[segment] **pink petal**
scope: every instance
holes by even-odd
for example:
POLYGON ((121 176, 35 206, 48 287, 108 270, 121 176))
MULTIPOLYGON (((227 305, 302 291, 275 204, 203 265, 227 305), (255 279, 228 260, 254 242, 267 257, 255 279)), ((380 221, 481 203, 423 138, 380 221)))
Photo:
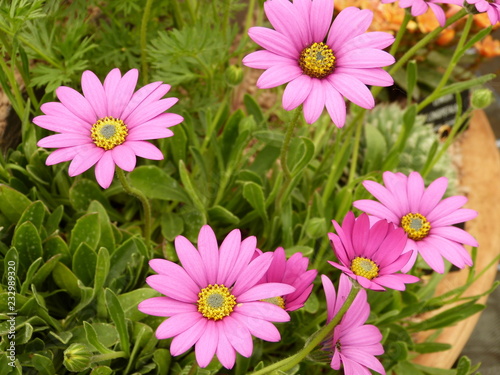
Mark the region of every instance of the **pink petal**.
POLYGON ((107 98, 105 94, 103 86, 97 76, 91 71, 88 70, 83 72, 81 82, 83 94, 90 104, 94 110, 98 118, 103 118, 110 115, 107 111, 107 98))
POLYGON ((304 102, 310 93, 313 86, 313 78, 303 74, 288 83, 284 91, 282 100, 283 104, 283 108, 288 111, 294 109, 304 102))
POLYGON ((198 293, 200 290, 191 279, 188 275, 178 272, 171 276, 161 275, 152 275, 146 278, 147 284, 152 288, 169 297, 185 303, 195 303, 198 299, 198 293))
POLYGON ((238 229, 234 229, 229 233, 223 241, 220 247, 219 252, 219 266, 217 274, 217 284, 227 285, 228 287, 232 285, 236 279, 236 275, 230 279, 228 279, 232 270, 233 270, 237 259, 238 259, 241 246, 241 233, 238 229))
POLYGON ((450 226, 445 227, 431 228, 430 235, 442 237, 450 240, 468 245, 475 247, 479 246, 479 245, 475 238, 466 231, 456 227, 450 226))
POLYGON ((228 316, 221 320, 220 322, 223 328, 225 334, 227 338, 236 351, 243 356, 249 358, 252 354, 253 348, 253 344, 251 335, 246 325, 242 324, 230 316, 228 316))
MULTIPOLYGON (((251 288, 263 277, 269 268, 273 259, 273 253, 268 252, 259 256, 248 264, 237 277, 237 279, 231 292, 238 297, 238 301, 245 301, 244 297, 242 298, 246 293, 251 288)), ((254 299, 250 297, 250 300, 269 298, 270 297, 263 297, 254 299)), ((267 284, 259 284, 262 285, 269 285, 267 284)), ((276 294, 272 296, 277 296, 276 294)))
MULTIPOLYGON (((345 356, 349 356, 351 358, 355 358, 357 363, 361 365, 369 368, 380 374, 385 375, 385 370, 380 361, 371 355, 367 355, 365 351, 364 351, 362 347, 358 348, 349 346, 346 351, 347 352, 342 351, 345 356)), ((366 373, 369 374, 369 372, 366 373)))
POLYGON ((296 10, 288 0, 274 0, 272 1, 268 1, 264 3, 264 8, 266 15, 274 29, 289 39, 290 43, 294 45, 299 51, 306 47, 307 41, 307 31, 304 22, 299 22, 298 17, 303 18, 303 15, 297 15, 296 10))
POLYGON ((408 180, 406 176, 401 174, 401 175, 387 171, 383 173, 383 179, 386 187, 392 194, 395 199, 395 203, 398 207, 400 212, 405 213, 409 213, 409 206, 407 194, 407 186, 408 180))
POLYGON ((418 172, 411 172, 408 177, 407 188, 407 194, 409 207, 409 211, 413 213, 418 213, 419 209, 419 205, 423 194, 425 190, 424 180, 418 172))
POLYGON ((142 104, 146 105, 153 102, 158 100, 166 94, 171 86, 162 84, 162 82, 155 82, 147 85, 141 88, 135 92, 121 115, 121 119, 126 119, 130 114, 142 104))
POLYGON ((146 314, 157 316, 161 316, 165 317, 177 315, 181 315, 184 313, 197 312, 197 308, 195 304, 190 303, 186 303, 166 297, 153 297, 143 301, 138 304, 138 310, 146 314))
POLYGON ((234 365, 236 359, 236 355, 235 351, 233 347, 230 343, 223 329, 222 330, 222 325, 219 325, 219 337, 218 345, 216 353, 219 360, 224 367, 230 370, 234 365))
POLYGON ((430 2, 428 2, 427 5, 431 8, 435 15, 441 27, 445 27, 444 26, 446 22, 446 16, 443 9, 438 5, 430 2))
POLYGON ((212 285, 217 283, 216 282, 219 264, 219 250, 217 240, 214 232, 210 226, 204 225, 201 229, 198 236, 198 248, 201 259, 206 271, 207 278, 207 282, 212 285))
POLYGON ((79 153, 79 146, 74 146, 76 147, 72 147, 57 149, 51 152, 45 161, 46 165, 52 165, 71 160, 79 153))
POLYGON ((355 68, 338 67, 335 71, 336 73, 340 73, 352 76, 360 81, 366 85, 373 85, 385 87, 393 85, 394 81, 392 77, 386 71, 381 68, 363 68, 359 69, 355 68))
POLYGON ((135 168, 136 164, 136 156, 133 150, 126 144, 122 144, 115 147, 111 150, 112 157, 116 165, 122 169, 129 172, 135 168))
POLYGON ((372 21, 373 15, 372 11, 368 10, 363 10, 353 7, 347 7, 340 12, 333 22, 327 37, 327 41, 326 44, 331 47, 331 49, 335 51, 340 49, 348 41, 357 36, 366 32, 372 21))
POLYGON ((264 283, 252 287, 240 295, 238 293, 234 292, 235 295, 237 295, 237 302, 249 302, 257 300, 261 300, 278 296, 282 296, 291 293, 295 291, 294 287, 288 284, 280 283, 264 283))
POLYGON ((327 322, 330 322, 334 314, 334 310, 336 298, 336 292, 332 282, 331 281, 326 275, 321 275, 321 277, 323 288, 325 293, 327 308, 327 322))
MULTIPOLYGON (((239 254, 237 255, 233 265, 233 269, 229 270, 224 284, 228 286, 234 284, 236 280, 240 277, 240 275, 247 266, 252 258, 256 248, 256 239, 254 236, 250 236, 241 242, 239 249, 239 254)), ((238 249, 231 249, 229 250, 238 253, 238 249)), ((222 262, 222 251, 220 257, 222 262)), ((220 272, 217 278, 219 279, 220 272)))
POLYGON ((309 95, 304 102, 303 111, 304 109, 304 116, 308 125, 316 122, 321 115, 325 106, 326 97, 326 93, 321 80, 317 79, 312 79, 312 86, 311 91, 309 95))
POLYGON ((258 319, 248 316, 246 316, 235 313, 235 314, 230 315, 241 324, 246 326, 249 330, 252 335, 263 340, 273 342, 279 342, 281 338, 280 334, 277 328, 271 323, 265 320, 258 319))
POLYGON ((137 156, 153 160, 163 160, 163 154, 157 147, 150 143, 145 141, 127 141, 123 144, 125 144, 132 149, 137 156))
POLYGON ((218 346, 218 333, 217 322, 210 320, 207 321, 206 327, 201 337, 196 343, 195 348, 196 360, 199 366, 203 368, 209 365, 215 353, 218 346))
POLYGON ((66 118, 58 116, 43 115, 33 118, 32 122, 41 127, 48 130, 56 132, 65 133, 73 133, 83 135, 89 137, 90 131, 90 126, 85 122, 75 116, 71 119, 66 118), (72 120, 76 119, 76 121, 72 120))
POLYGON ((248 31, 248 35, 252 40, 265 49, 269 51, 278 55, 290 58, 298 62, 299 56, 301 51, 297 47, 293 45, 289 39, 284 35, 274 30, 263 27, 251 27, 248 31))
POLYGON ((346 117, 346 106, 345 101, 341 94, 334 88, 328 80, 321 80, 324 87, 325 94, 325 105, 329 115, 334 123, 338 128, 342 128, 344 126, 346 117))
POLYGON ((130 130, 130 132, 127 137, 128 142, 129 141, 144 140, 161 139, 170 137, 174 135, 172 131, 163 127, 151 127, 139 126, 141 127, 136 127, 130 130))
POLYGON ((462 268, 466 265, 472 265, 472 260, 470 255, 464 247, 460 244, 454 241, 432 235, 430 235, 424 240, 426 244, 432 247, 438 252, 446 259, 456 266, 462 268))
POLYGON ((453 214, 457 210, 466 204, 468 200, 465 196, 452 196, 447 198, 446 198, 439 202, 436 206, 426 217, 431 223, 433 223, 442 218, 453 214))
POLYGON ((69 87, 61 86, 56 89, 56 94, 61 102, 68 110, 81 119, 91 124, 95 123, 97 119, 97 116, 94 111, 87 99, 75 90, 69 87))
POLYGON ((199 253, 189 240, 182 236, 177 236, 175 239, 175 248, 180 261, 188 275, 194 280, 200 289, 205 287, 209 284, 208 281, 205 269, 202 259, 199 253))
POLYGON ((407 213, 405 212, 401 212, 396 204, 394 204, 395 199, 392 193, 385 188, 385 187, 378 183, 373 181, 367 180, 363 182, 363 186, 376 198, 399 219, 395 222, 399 222, 401 217, 407 213))
POLYGON ((116 117, 121 118, 123 112, 126 107, 131 99, 137 84, 138 76, 138 69, 132 69, 125 73, 121 78, 116 89, 116 94, 112 97, 108 96, 108 108, 110 108, 111 112, 116 114, 116 117))
POLYGON ((420 204, 420 209, 419 213, 426 216, 434 209, 443 196, 447 188, 448 184, 448 179, 445 177, 440 177, 431 183, 424 192, 420 204))
POLYGON ((357 36, 349 41, 349 43, 345 43, 339 50, 335 51, 335 55, 338 59, 347 52, 358 49, 362 48, 383 49, 391 45, 394 41, 394 36, 386 32, 374 31, 376 32, 368 32, 357 36))
POLYGON ((121 77, 121 73, 119 69, 115 68, 109 72, 104 81, 103 85, 106 96, 108 98, 107 109, 108 116, 111 116, 118 119, 120 114, 118 108, 111 103, 115 100, 114 98, 122 94, 118 90, 118 88, 121 77))
POLYGON ((437 249, 428 242, 424 240, 425 241, 419 241, 418 245, 418 249, 420 254, 428 265, 435 271, 439 273, 444 273, 444 263, 441 255, 438 249, 437 249))
POLYGON ((357 362, 343 355, 342 351, 340 354, 342 365, 343 363, 345 375, 346 374, 367 375, 371 375, 371 372, 365 367, 361 365, 357 362))
POLYGON ((156 331, 156 337, 159 339, 165 339, 173 337, 178 335, 184 332, 196 324, 200 320, 204 319, 202 315, 197 311, 188 312, 177 314, 166 320, 159 325, 156 331))
POLYGON ((380 203, 375 201, 369 200, 363 200, 365 199, 353 202, 353 206, 358 209, 367 213, 389 221, 393 223, 399 223, 400 219, 391 211, 387 207, 380 203))
POLYGON ((370 226, 368 217, 366 214, 362 214, 362 215, 358 217, 354 225, 352 237, 353 246, 356 256, 362 256, 367 255, 368 257, 372 254, 365 254, 365 250, 369 236, 369 232, 370 226))
POLYGON ((354 68, 377 68, 387 66, 392 64, 396 61, 393 56, 386 52, 378 49, 370 48, 361 48, 352 50, 345 53, 340 57, 337 58, 336 63, 337 67, 354 68))
POLYGON ((129 129, 133 129, 134 127, 139 125, 154 118, 167 110, 175 104, 178 100, 178 98, 169 98, 163 99, 147 104, 143 104, 131 113, 124 121, 127 125, 129 129))
POLYGON ((324 40, 327 34, 332 22, 334 3, 330 0, 314 0, 311 7, 310 14, 310 22, 312 34, 312 40, 318 42, 324 40))
POLYGON ((256 69, 267 69, 273 66, 278 65, 290 65, 297 64, 297 60, 275 54, 266 50, 261 50, 251 53, 243 58, 242 63, 246 66, 256 69))
POLYGON ((80 150, 77 155, 76 154, 69 167, 68 172, 69 176, 73 177, 80 174, 84 172, 93 166, 102 158, 106 151, 92 144, 91 146, 84 150, 80 150))
POLYGON ((208 320, 206 319, 200 319, 193 325, 185 331, 176 336, 172 341, 170 345, 170 351, 172 355, 176 356, 184 353, 190 348, 198 341, 205 330, 208 320))
POLYGON ((113 179, 115 170, 115 165, 113 161, 112 156, 110 152, 104 152, 101 157, 98 161, 95 168, 95 173, 96 179, 100 186, 105 189, 109 187, 113 179))
POLYGON ((256 86, 261 89, 273 88, 289 82, 295 79, 303 74, 302 69, 295 63, 288 65, 277 65, 273 66, 262 73, 257 82, 256 86))
POLYGON ((414 16, 415 17, 423 14, 427 11, 428 7, 426 1, 422 0, 415 0, 413 3, 411 11, 412 16, 414 16))
MULTIPOLYGON (((90 122, 83 120, 72 112, 61 103, 57 102, 49 102, 41 105, 40 109, 45 115, 52 116, 71 123, 76 127, 81 127, 86 129, 89 131, 92 125, 96 121, 90 122)), ((34 118, 43 117, 44 116, 38 116, 34 118)))
POLYGON ((37 144, 39 147, 52 148, 69 147, 83 145, 93 143, 89 135, 85 135, 74 133, 64 133, 62 134, 56 134, 48 136, 39 140, 37 144))
POLYGON ((262 320, 277 322, 286 322, 290 321, 290 317, 287 312, 280 307, 271 303, 258 301, 256 302, 252 302, 238 303, 234 309, 234 313, 236 313, 262 320))
POLYGON ((267 282, 282 282, 287 262, 285 252, 283 247, 278 247, 273 253, 273 257, 272 262, 265 276, 267 282))
POLYGON ((374 99, 370 91, 363 83, 356 78, 345 74, 339 73, 334 73, 327 77, 327 78, 334 88, 339 91, 342 95, 354 103, 364 108, 369 109, 373 108, 375 104, 374 99))
POLYGON ((478 215, 477 211, 470 209, 458 209, 451 214, 447 216, 441 218, 433 222, 432 225, 437 228, 438 227, 446 226, 465 222, 474 219, 478 215))

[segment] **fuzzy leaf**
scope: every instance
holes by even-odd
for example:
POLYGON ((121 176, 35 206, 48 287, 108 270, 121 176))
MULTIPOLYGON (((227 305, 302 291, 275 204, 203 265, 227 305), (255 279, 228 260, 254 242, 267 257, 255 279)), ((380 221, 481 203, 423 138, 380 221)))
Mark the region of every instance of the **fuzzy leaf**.
POLYGON ((164 170, 152 165, 142 166, 135 169, 129 174, 129 178, 133 186, 145 194, 148 198, 182 202, 184 203, 189 202, 189 199, 182 187, 178 183, 177 181, 167 174, 164 170))
POLYGON ((30 222, 25 222, 16 228, 12 242, 12 244, 17 250, 19 254, 19 267, 21 273, 27 270, 36 259, 43 256, 43 251, 40 236, 35 226, 30 222))
POLYGON ((0 211, 13 223, 17 223, 22 214, 31 203, 31 201, 24 195, 18 191, 4 184, 0 184, 0 211))
POLYGON ((161 231, 163 236, 170 242, 174 240, 176 236, 182 234, 184 227, 184 223, 181 216, 177 214, 170 212, 163 212, 161 218, 161 231))
POLYGON ((122 307, 119 301, 114 292, 110 289, 106 289, 105 294, 105 299, 109 314, 117 329, 120 339, 121 348, 128 356, 130 351, 130 343, 128 330, 124 312, 122 307))
POLYGON ((99 216, 96 212, 84 215, 78 219, 71 233, 69 248, 71 254, 73 254, 82 243, 86 243, 91 249, 96 250, 100 240, 101 232, 100 233, 101 228, 99 224, 99 216))
POLYGON ((97 257, 96 253, 86 242, 82 242, 73 255, 72 262, 72 269, 75 275, 87 286, 91 286, 93 282, 96 271, 97 257))

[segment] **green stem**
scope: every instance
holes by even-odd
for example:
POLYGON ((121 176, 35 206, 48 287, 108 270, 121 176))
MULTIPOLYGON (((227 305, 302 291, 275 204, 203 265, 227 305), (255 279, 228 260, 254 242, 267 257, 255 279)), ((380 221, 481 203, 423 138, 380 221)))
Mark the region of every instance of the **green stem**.
POLYGON ((359 287, 356 282, 353 286, 346 300, 340 309, 330 322, 312 336, 301 351, 285 359, 268 366, 256 372, 252 373, 252 375, 262 375, 270 373, 277 370, 284 372, 292 368, 303 360, 317 346, 326 339, 327 336, 331 334, 352 304, 356 296, 361 289, 359 287))
POLYGON ((135 188, 130 185, 126 178, 123 170, 117 167, 116 172, 118 177, 122 185, 124 190, 129 194, 135 197, 140 200, 143 206, 144 216, 144 235, 148 251, 150 246, 151 228, 151 207, 149 201, 145 195, 139 190, 135 188))
POLYGON ((146 52, 147 44, 147 27, 149 22, 153 0, 147 0, 143 13, 141 24, 140 35, 140 48, 141 56, 142 74, 143 84, 145 85, 149 82, 148 71, 149 68, 147 60, 147 50, 146 52))
POLYGON ((405 13, 404 18, 396 36, 395 40, 390 49, 389 53, 394 56, 404 35, 405 35, 407 29, 407 25, 412 17, 409 11, 405 9, 405 13))
MULTIPOLYGON (((389 74, 393 75, 412 57, 416 54, 416 52, 422 48, 435 38, 443 30, 467 14, 466 9, 462 9, 448 19, 443 27, 438 27, 428 34, 417 43, 411 48, 393 65, 389 71, 389 74)), ((375 85, 372 89, 372 93, 375 98, 383 88, 375 85)))
POLYGON ((287 164, 288 153, 290 144, 294 129, 297 124, 301 111, 301 105, 294 110, 292 116, 292 120, 288 123, 287 130, 282 147, 280 156, 281 164, 284 174, 285 178, 290 181, 291 177, 291 174, 287 164))
POLYGON ((100 362, 114 359, 119 358, 126 358, 126 353, 123 351, 118 351, 116 352, 95 355, 91 358, 92 363, 93 362, 100 362))
POLYGON ((417 110, 419 112, 429 104, 440 96, 440 92, 447 82, 450 76, 459 60, 459 54, 465 42, 471 28, 473 20, 473 14, 468 17, 463 31, 452 58, 449 64, 438 85, 429 96, 418 105, 417 110))
POLYGON ((355 137, 352 156, 351 161, 348 183, 349 185, 353 181, 355 177, 359 151, 360 147, 361 135, 363 127, 363 121, 366 110, 364 109, 360 109, 360 113, 358 113, 355 119, 357 121, 355 124, 356 128, 355 137))

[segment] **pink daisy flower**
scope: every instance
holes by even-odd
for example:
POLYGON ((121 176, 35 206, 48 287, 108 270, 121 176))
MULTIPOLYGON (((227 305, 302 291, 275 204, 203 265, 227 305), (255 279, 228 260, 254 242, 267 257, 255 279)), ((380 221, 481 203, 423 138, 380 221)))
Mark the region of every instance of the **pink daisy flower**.
POLYGON ((287 311, 293 311, 303 307, 312 292, 313 286, 313 282, 317 275, 317 270, 307 270, 309 262, 309 258, 302 256, 301 252, 293 254, 287 261, 284 249, 280 247, 273 252, 273 262, 260 282, 264 283, 273 282, 282 283, 292 285, 296 290, 292 293, 287 295, 274 297, 266 300, 283 308, 287 311))
POLYGON ((95 165, 95 173, 97 181, 103 188, 108 188, 112 181, 116 165, 126 171, 131 171, 135 168, 137 156, 155 160, 164 159, 161 151, 146 140, 170 137, 174 134, 168 127, 176 125, 184 120, 177 114, 163 113, 177 102, 177 98, 160 99, 170 90, 170 85, 155 82, 147 85, 134 93, 138 77, 138 71, 134 68, 122 76, 119 69, 114 69, 106 76, 103 85, 92 71, 85 71, 82 75, 82 87, 83 95, 70 87, 62 86, 55 91, 60 102, 50 102, 42 105, 41 110, 44 114, 33 119, 34 123, 43 128, 60 133, 42 139, 37 143, 39 147, 58 148, 47 157, 46 164, 51 165, 72 160, 68 172, 72 177, 82 173, 95 165))
POLYGON ((459 268, 472 265, 472 258, 463 245, 478 246, 477 241, 467 232, 452 225, 473 219, 477 216, 477 212, 471 209, 460 208, 468 201, 465 196, 454 196, 442 199, 448 184, 447 178, 441 177, 435 180, 426 189, 422 176, 417 172, 412 172, 408 177, 401 173, 384 172, 383 179, 386 187, 373 181, 364 181, 363 185, 379 202, 368 200, 359 200, 353 203, 355 207, 377 218, 386 220, 403 229, 407 238, 404 253, 415 250, 410 262, 403 268, 403 272, 407 272, 414 264, 418 252, 432 269, 439 273, 444 273, 444 266, 443 257, 459 268))
MULTIPOLYGON (((441 3, 454 3, 455 0, 400 0, 399 4, 401 8, 407 8, 411 7, 411 15, 414 17, 421 15, 427 12, 428 8, 431 8, 435 15, 440 25, 440 26, 444 26, 446 22, 446 18, 444 10, 437 4, 441 3)), ((382 3, 393 3, 398 0, 382 0, 382 3)))
MULTIPOLYGON (((486 12, 491 23, 491 25, 495 25, 500 19, 500 0, 465 0, 464 3, 465 5, 469 4, 474 6, 478 13, 482 13, 486 12)), ((458 5, 463 5, 459 3, 458 5)))
POLYGON ((279 330, 269 322, 283 322, 291 320, 287 312, 274 304, 260 300, 294 292, 296 288, 282 283, 258 283, 271 265, 273 258, 272 253, 266 253, 252 260, 256 247, 256 238, 252 236, 242 241, 239 229, 229 233, 219 248, 214 231, 206 224, 201 228, 198 239, 198 251, 184 236, 178 236, 175 240, 176 251, 183 267, 173 262, 161 259, 150 260, 150 266, 158 275, 149 276, 146 281, 154 289, 166 296, 147 299, 138 305, 138 310, 150 315, 170 317, 159 325, 156 331, 156 338, 161 339, 173 338, 170 347, 171 354, 175 356, 182 354, 194 345, 197 363, 205 368, 216 354, 223 366, 229 369, 235 364, 235 351, 246 357, 250 357, 253 350, 252 335, 267 341, 276 342, 280 340, 279 330))
POLYGON ((243 60, 244 65, 254 68, 267 70, 258 79, 257 86, 262 89, 276 87, 288 82, 283 95, 283 107, 287 110, 291 110, 303 104, 305 120, 310 124, 315 122, 321 114, 325 106, 332 120, 338 128, 345 124, 346 108, 344 97, 362 107, 369 109, 374 107, 374 98, 366 85, 391 86, 394 80, 382 67, 393 64, 395 60, 390 54, 382 50, 394 42, 393 36, 384 32, 366 32, 372 21, 373 13, 369 10, 361 10, 352 6, 342 10, 332 23, 334 4, 332 0, 294 0, 292 4, 289 0, 269 0, 264 3, 265 12, 274 29, 255 27, 249 28, 249 36, 264 49, 247 55, 243 60))
POLYGON ((397 272, 401 270, 407 263, 411 256, 411 252, 402 253, 406 243, 406 236, 403 230, 384 220, 377 221, 371 228, 368 215, 364 214, 357 218, 350 211, 345 217, 341 227, 336 221, 332 222, 338 234, 328 233, 334 251, 341 264, 330 261, 329 263, 357 281, 363 287, 369 289, 383 291, 386 287, 398 290, 405 290, 405 284, 419 281, 418 277, 397 272))
MULTIPOLYGON (((385 375, 385 370, 380 362, 375 356, 383 354, 384 350, 381 343, 382 335, 377 326, 364 324, 368 318, 370 311, 365 290, 360 290, 350 307, 334 330, 331 337, 323 343, 323 350, 330 352, 332 357, 331 364, 332 369, 339 370, 342 364, 346 375, 371 375, 370 369, 380 374, 385 375)), ((337 295, 330 279, 323 274, 321 277, 327 304, 327 324, 336 315, 344 303, 352 287, 351 281, 343 273, 340 278, 339 286, 337 295)))

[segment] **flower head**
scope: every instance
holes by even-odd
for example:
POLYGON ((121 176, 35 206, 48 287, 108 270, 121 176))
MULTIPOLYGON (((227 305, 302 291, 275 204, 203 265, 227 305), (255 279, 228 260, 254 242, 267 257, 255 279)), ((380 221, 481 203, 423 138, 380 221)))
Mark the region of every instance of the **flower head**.
MULTIPOLYGON (((462 245, 478 246, 477 241, 467 232, 452 225, 473 219, 477 216, 477 212, 471 209, 460 208, 468 201, 465 196, 454 196, 442 199, 449 183, 446 177, 438 178, 425 188, 423 179, 418 172, 412 172, 408 177, 401 173, 384 172, 383 178, 386 187, 373 181, 364 181, 363 185, 379 202, 368 200, 359 200, 353 203, 355 207, 380 219, 384 219, 403 229, 407 238, 405 249, 405 253, 411 250, 417 250, 432 269, 440 273, 444 273, 444 266, 443 257, 459 268, 472 265, 471 256, 462 245)), ((417 251, 408 264, 402 268, 404 272, 408 271, 416 261, 417 251)))
POLYGON ((285 310, 271 303, 260 301, 265 299, 294 292, 295 288, 289 285, 280 283, 258 283, 270 266, 273 259, 272 253, 265 253, 252 260, 256 247, 256 237, 249 237, 242 241, 240 230, 234 230, 229 233, 219 248, 213 230, 206 224, 201 228, 198 239, 198 251, 184 236, 178 236, 175 241, 175 247, 182 266, 167 260, 157 259, 150 260, 150 266, 158 275, 149 276, 146 281, 154 289, 166 296, 147 299, 138 305, 138 309, 144 313, 157 316, 171 317, 159 325, 155 335, 159 339, 173 338, 170 347, 171 354, 175 356, 183 353, 194 345, 197 361, 200 367, 207 367, 215 354, 224 367, 232 368, 235 362, 235 351, 248 358, 253 352, 252 335, 264 340, 276 342, 280 340, 279 331, 269 322, 284 322, 290 319, 285 310))
POLYGON ((329 263, 357 281, 364 288, 375 290, 385 290, 386 287, 398 290, 405 290, 405 284, 420 281, 417 277, 396 272, 400 271, 407 263, 411 256, 410 252, 402 254, 407 239, 403 230, 384 220, 380 220, 371 227, 368 215, 364 214, 357 218, 350 211, 345 217, 341 227, 336 221, 332 221, 338 235, 332 233, 328 234, 334 251, 341 264, 329 261, 329 263))
POLYGON ((374 99, 366 85, 391 86, 394 80, 381 67, 393 64, 395 59, 382 49, 392 44, 394 36, 383 32, 366 32, 373 18, 373 12, 352 7, 342 10, 332 23, 333 11, 333 0, 296 0, 292 3, 287 0, 269 0, 264 3, 265 12, 274 29, 253 26, 249 31, 249 36, 264 49, 247 55, 243 60, 244 65, 254 68, 266 70, 260 77, 257 83, 258 88, 272 88, 288 83, 283 95, 283 107, 287 110, 291 110, 303 104, 305 120, 309 123, 314 123, 320 116, 325 106, 333 122, 340 128, 345 124, 346 108, 343 96, 363 108, 374 108, 374 99))
POLYGON ((294 292, 290 294, 282 296, 278 296, 268 300, 283 307, 287 311, 293 311, 303 307, 313 289, 313 282, 317 275, 317 270, 307 270, 309 259, 300 253, 294 253, 287 261, 284 249, 280 247, 273 252, 273 260, 269 268, 264 276, 260 281, 264 283, 269 282, 274 282, 283 283, 291 285, 295 288, 294 292))
POLYGON ((464 6, 469 4, 475 7, 475 10, 480 13, 486 13, 492 26, 495 26, 500 20, 500 0, 464 0, 464 6))
MULTIPOLYGON (((384 350, 381 343, 382 335, 377 326, 364 324, 368 318, 370 311, 365 290, 360 290, 350 307, 334 330, 332 335, 323 343, 323 350, 331 353, 331 367, 338 371, 343 364, 345 375, 371 375, 370 369, 385 375, 385 370, 380 362, 375 356, 383 354, 384 350)), ((352 287, 351 283, 348 277, 341 274, 337 295, 330 279, 323 274, 321 277, 327 304, 327 322, 331 321, 343 305, 352 287)))
POLYGON ((121 76, 120 69, 114 69, 106 76, 103 85, 92 71, 85 71, 82 75, 82 95, 70 87, 62 86, 55 91, 60 102, 48 102, 41 106, 42 115, 34 118, 33 122, 40 127, 60 133, 41 139, 37 145, 41 147, 58 148, 47 157, 46 164, 51 165, 71 160, 69 175, 75 176, 84 172, 95 165, 95 173, 97 181, 103 188, 108 188, 112 181, 116 165, 125 171, 131 171, 135 168, 137 156, 155 160, 163 160, 163 155, 159 149, 145 140, 164 138, 172 136, 173 132, 167 128, 181 123, 184 118, 174 113, 163 113, 177 102, 177 98, 160 99, 171 89, 169 85, 156 82, 149 84, 134 93, 138 77, 138 72, 135 68, 121 76))

